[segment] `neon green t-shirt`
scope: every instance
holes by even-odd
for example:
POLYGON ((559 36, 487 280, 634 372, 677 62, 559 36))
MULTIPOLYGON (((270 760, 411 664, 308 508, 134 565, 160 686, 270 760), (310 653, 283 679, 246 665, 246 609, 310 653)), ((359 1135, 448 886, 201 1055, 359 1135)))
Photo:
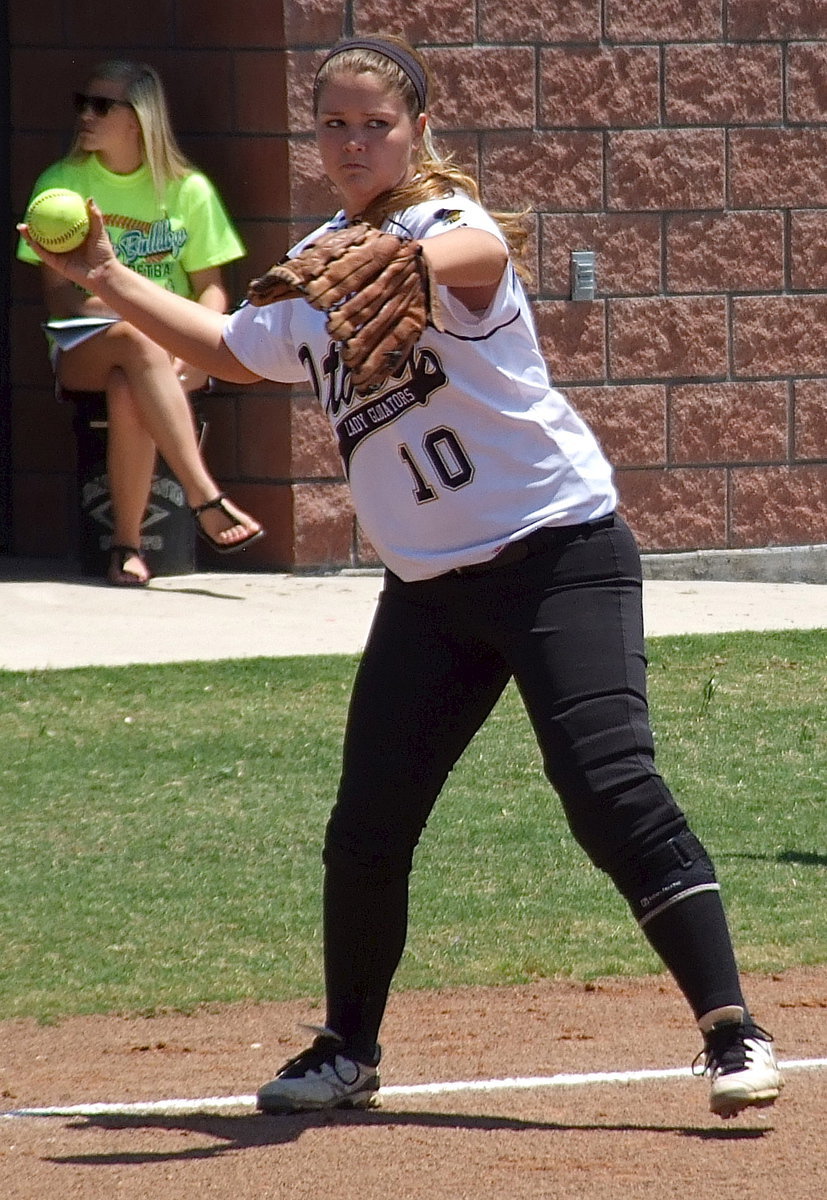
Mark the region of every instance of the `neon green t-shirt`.
MULTIPOLYGON (((245 250, 210 179, 194 170, 183 179, 168 182, 161 198, 156 195, 151 175, 146 164, 127 176, 111 173, 93 153, 82 160, 64 159, 47 168, 36 181, 31 198, 48 188, 69 188, 95 200, 104 216, 105 225, 119 261, 178 295, 193 298, 188 276, 192 273, 225 264, 244 256, 245 250)), ((41 263, 34 251, 21 239, 17 251, 18 259, 35 264, 41 263)))

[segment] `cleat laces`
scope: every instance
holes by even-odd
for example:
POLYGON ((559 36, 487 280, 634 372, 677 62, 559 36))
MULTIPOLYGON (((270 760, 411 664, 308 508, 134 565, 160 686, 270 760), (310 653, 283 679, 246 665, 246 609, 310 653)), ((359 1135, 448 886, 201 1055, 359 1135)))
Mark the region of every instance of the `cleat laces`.
POLYGON ((279 1072, 279 1078, 300 1078, 311 1072, 319 1074, 326 1064, 338 1075, 336 1068, 336 1059, 342 1052, 344 1041, 336 1034, 326 1029, 317 1031, 317 1035, 310 1047, 288 1060, 279 1072))
POLYGON ((692 1072, 696 1075, 727 1075, 747 1069, 749 1048, 746 1043, 748 1039, 759 1039, 770 1043, 774 1040, 769 1033, 755 1024, 727 1023, 714 1028, 705 1035, 705 1045, 693 1061, 692 1072))

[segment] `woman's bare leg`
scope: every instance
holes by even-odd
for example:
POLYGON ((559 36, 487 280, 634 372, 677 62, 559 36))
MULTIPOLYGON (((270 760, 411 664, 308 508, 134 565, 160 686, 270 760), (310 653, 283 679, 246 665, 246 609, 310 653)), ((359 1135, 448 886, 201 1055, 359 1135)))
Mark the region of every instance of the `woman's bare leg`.
POLYGON ((125 376, 119 368, 111 372, 107 388, 108 435, 107 440, 107 465, 114 515, 114 536, 117 544, 140 547, 141 530, 146 511, 156 460, 156 446, 140 420, 125 376))
MULTIPOLYGON (((181 483, 190 506, 195 508, 215 498, 221 489, 208 471, 201 455, 189 402, 175 374, 170 356, 164 350, 125 322, 119 322, 60 357, 58 371, 59 382, 69 390, 109 391, 111 372, 120 371, 133 401, 136 418, 181 483)), ((249 514, 229 503, 234 524, 227 526, 228 518, 219 509, 209 508, 200 517, 204 530, 228 548, 243 540, 261 527, 249 514)))

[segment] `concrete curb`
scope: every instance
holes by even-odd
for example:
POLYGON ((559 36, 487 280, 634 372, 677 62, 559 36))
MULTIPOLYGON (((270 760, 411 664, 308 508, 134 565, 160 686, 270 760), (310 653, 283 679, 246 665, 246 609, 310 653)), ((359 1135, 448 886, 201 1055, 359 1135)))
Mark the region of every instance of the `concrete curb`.
POLYGON ((655 553, 642 555, 644 578, 654 580, 700 580, 730 582, 804 583, 827 584, 827 543, 806 546, 778 547, 743 550, 705 550, 671 554, 655 553))

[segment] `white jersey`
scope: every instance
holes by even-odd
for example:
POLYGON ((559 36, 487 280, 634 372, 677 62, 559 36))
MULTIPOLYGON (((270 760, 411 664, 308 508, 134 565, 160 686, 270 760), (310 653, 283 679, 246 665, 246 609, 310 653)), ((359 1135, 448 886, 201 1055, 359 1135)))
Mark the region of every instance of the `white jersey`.
MULTIPOLYGON (((618 502, 611 470, 593 435, 562 394, 551 386, 525 293, 510 263, 488 309, 472 313, 445 288, 439 286, 444 332, 428 327, 410 356, 377 394, 356 395, 335 343, 326 334, 325 317, 301 298, 259 307, 245 305, 227 319, 224 338, 235 358, 262 378, 288 383, 309 379, 334 429, 359 522, 384 563, 405 581, 419 580, 492 558, 504 545, 546 525, 573 525, 610 514, 618 502)), ((383 228, 420 240, 463 226, 486 230, 505 240, 493 219, 471 199, 457 192, 451 197, 424 202, 394 215, 383 228)), ((295 247, 293 253, 320 234, 345 222, 341 213, 295 247)))

